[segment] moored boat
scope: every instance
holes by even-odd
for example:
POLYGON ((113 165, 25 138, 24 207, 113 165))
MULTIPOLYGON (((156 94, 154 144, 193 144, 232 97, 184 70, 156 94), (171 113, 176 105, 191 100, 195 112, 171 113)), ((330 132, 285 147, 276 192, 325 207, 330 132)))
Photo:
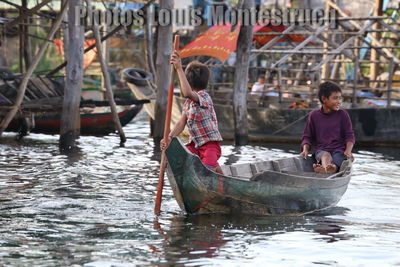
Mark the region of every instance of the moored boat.
POLYGON ((263 215, 299 215, 328 208, 337 204, 347 189, 351 174, 351 162, 345 160, 337 174, 316 174, 312 168, 313 160, 296 157, 253 163, 221 166, 225 175, 221 175, 206 168, 197 156, 189 152, 179 139, 174 137, 166 151, 168 162, 167 174, 175 197, 182 210, 189 214, 218 213, 233 213, 263 215))
MULTIPOLYGON (((82 135, 106 135, 115 131, 115 127, 110 109, 109 107, 84 107, 80 109, 81 125, 80 131, 82 135)), ((51 134, 60 134, 61 115, 58 112, 57 114, 47 115, 39 115, 34 117, 34 126, 29 132, 51 134)), ((142 107, 142 103, 137 105, 121 106, 117 106, 118 116, 123 127, 130 122, 140 111, 142 107)), ((21 121, 16 119, 12 121, 6 130, 9 131, 19 131, 21 126, 21 121)))

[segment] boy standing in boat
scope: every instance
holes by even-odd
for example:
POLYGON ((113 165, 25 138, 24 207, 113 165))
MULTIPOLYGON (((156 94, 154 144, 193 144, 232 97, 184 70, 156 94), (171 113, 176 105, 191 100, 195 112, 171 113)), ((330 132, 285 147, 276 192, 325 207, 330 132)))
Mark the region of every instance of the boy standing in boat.
MULTIPOLYGON (((170 138, 179 135, 187 125, 189 132, 189 142, 186 146, 191 152, 199 156, 203 164, 208 168, 222 174, 222 170, 218 164, 218 160, 221 155, 221 150, 220 143, 222 139, 221 135, 218 129, 218 124, 212 100, 210 96, 205 90, 208 84, 210 72, 207 66, 197 61, 193 61, 187 66, 185 71, 183 70, 180 55, 176 50, 171 56, 171 62, 174 66, 178 75, 182 95, 187 99, 183 105, 182 116, 170 133, 170 138)), ((163 151, 168 145, 165 140, 161 140, 160 145, 163 151)))
POLYGON ((340 86, 333 82, 328 81, 321 84, 319 88, 318 97, 322 105, 321 109, 315 110, 310 113, 305 127, 301 145, 304 150, 299 154, 305 158, 309 153, 311 147, 313 147, 317 164, 314 164, 314 170, 318 173, 336 173, 340 167, 343 161, 346 157, 352 159, 352 149, 355 142, 355 138, 351 120, 347 112, 343 110, 339 110, 342 98, 342 92, 340 86))

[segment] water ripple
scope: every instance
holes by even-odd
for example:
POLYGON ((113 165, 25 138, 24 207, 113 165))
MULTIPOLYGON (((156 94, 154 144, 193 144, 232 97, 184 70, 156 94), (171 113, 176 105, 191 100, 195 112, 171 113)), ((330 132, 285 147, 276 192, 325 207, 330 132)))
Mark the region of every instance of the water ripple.
MULTIPOLYGON (((376 148, 355 151, 354 174, 347 191, 337 207, 307 216, 291 217, 234 216, 218 215, 184 216, 174 199, 167 180, 165 186, 161 217, 153 216, 154 201, 158 178, 160 154, 154 148, 145 114, 141 113, 133 122, 124 128, 128 140, 125 147, 118 147, 118 137, 113 134, 106 137, 80 137, 80 151, 70 156, 62 155, 58 152, 58 136, 32 134, 20 142, 15 141, 13 134, 6 133, 0 140, 0 265, 11 266, 97 266, 179 265, 194 266, 202 265, 247 266, 299 266, 324 265, 346 266, 399 265, 400 227, 399 196, 400 150, 376 148)), ((226 141, 222 147, 221 164, 252 162, 288 156, 298 153, 298 145, 276 145, 272 144, 236 147, 226 141)))

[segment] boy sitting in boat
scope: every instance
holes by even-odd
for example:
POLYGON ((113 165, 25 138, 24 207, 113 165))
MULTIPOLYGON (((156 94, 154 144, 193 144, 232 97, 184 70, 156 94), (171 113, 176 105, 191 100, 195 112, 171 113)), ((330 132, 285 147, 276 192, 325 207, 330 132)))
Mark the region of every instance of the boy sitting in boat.
MULTIPOLYGON (((171 56, 171 62, 174 66, 177 72, 180 83, 181 93, 186 99, 182 111, 182 116, 170 133, 169 142, 171 137, 179 135, 187 125, 189 132, 189 142, 186 146, 191 152, 199 156, 203 164, 208 168, 219 173, 223 174, 222 170, 218 164, 218 160, 221 155, 221 150, 220 143, 222 139, 221 135, 218 129, 218 124, 216 115, 214 109, 213 102, 210 96, 205 90, 208 84, 210 72, 207 66, 197 61, 193 61, 187 66, 185 71, 183 71, 180 55, 176 50, 171 56)), ((163 151, 168 145, 166 140, 161 140, 160 146, 163 151)))
POLYGON ((308 155, 311 147, 313 147, 317 164, 314 164, 314 171, 318 173, 336 173, 340 167, 343 161, 346 157, 352 160, 352 149, 355 142, 355 138, 351 120, 347 112, 340 109, 342 97, 342 92, 340 86, 333 82, 328 81, 321 84, 319 88, 318 97, 322 105, 321 109, 315 110, 310 113, 303 133, 301 145, 303 149, 300 155, 306 158, 308 155))

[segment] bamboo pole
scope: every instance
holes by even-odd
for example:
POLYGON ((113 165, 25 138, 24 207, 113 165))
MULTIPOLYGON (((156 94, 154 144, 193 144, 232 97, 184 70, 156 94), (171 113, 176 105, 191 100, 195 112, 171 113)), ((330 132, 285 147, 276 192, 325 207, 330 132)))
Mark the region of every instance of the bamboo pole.
POLYGON ((282 64, 293 54, 297 52, 301 53, 305 53, 303 51, 299 51, 303 48, 309 43, 315 40, 317 36, 327 29, 329 25, 324 25, 317 29, 315 33, 311 35, 306 39, 287 54, 284 56, 277 62, 272 65, 273 68, 278 67, 282 64))
MULTIPOLYGON (((400 63, 400 59, 394 54, 389 50, 387 48, 381 48, 385 45, 383 45, 377 38, 375 38, 374 34, 370 33, 367 32, 367 37, 371 38, 371 42, 367 42, 364 38, 364 42, 369 44, 376 45, 383 50, 382 51, 382 52, 385 57, 394 59, 395 63, 399 64, 400 63)), ((342 11, 338 5, 329 0, 327 0, 327 1, 331 7, 337 10, 340 15, 346 18, 349 18, 349 22, 357 29, 362 29, 362 25, 361 25, 352 19, 346 14, 342 11)), ((345 26, 344 26, 342 22, 340 20, 339 23, 343 28, 349 28, 345 26)), ((378 19, 381 17, 372 17, 369 19, 378 19)), ((380 53, 380 50, 376 49, 377 52, 380 53)), ((383 20, 386 17, 382 17, 383 20)), ((358 37, 361 37, 361 33, 360 36, 358 37)), ((379 22, 380 23, 378 20, 377 23, 379 22)))
POLYGON ((295 86, 299 85, 301 79, 304 74, 304 70, 307 66, 308 60, 307 62, 307 57, 308 56, 304 55, 302 57, 302 62, 300 64, 299 69, 302 71, 299 71, 296 73, 294 81, 293 86, 295 86))
MULTIPOLYGON (((101 43, 102 46, 102 56, 108 69, 110 58, 110 51, 109 53, 110 47, 110 40, 108 39, 101 43)), ((101 89, 104 91, 108 90, 107 89, 105 78, 105 77, 103 74, 101 81, 101 89)), ((103 22, 102 27, 103 32, 107 32, 108 28, 108 26, 105 22, 104 24, 103 22)), ((98 28, 97 26, 98 30, 100 30, 99 26, 98 28)), ((107 93, 106 96, 107 97, 108 97, 107 93)), ((98 51, 97 51, 98 53, 100 52, 98 51)), ((97 44, 97 39, 96 42, 97 44)), ((99 41, 101 42, 101 40, 99 41)), ((107 72, 108 74, 108 71, 107 72)))
MULTIPOLYGON (((330 75, 330 80, 335 80, 338 76, 341 64, 340 62, 335 61, 331 60, 331 63, 333 63, 333 69, 330 75)), ((338 55, 337 58, 340 58, 340 55, 338 55)))
MULTIPOLYGON (((39 51, 35 57, 32 62, 24 76, 19 86, 17 93, 17 97, 14 104, 13 108, 9 111, 0 124, 0 137, 4 131, 7 127, 16 114, 19 108, 22 103, 29 80, 33 72, 37 66, 44 54, 50 42, 43 42, 42 46, 41 46, 39 51)), ((47 36, 47 39, 53 39, 54 35, 60 26, 64 15, 67 9, 67 5, 63 4, 60 12, 50 31, 47 36)))
MULTIPOLYGON (((167 107, 163 138, 168 144, 169 138, 171 118, 173 100, 174 88, 174 80, 173 80, 175 69, 174 71, 174 67, 171 67, 170 74, 170 83, 168 93, 167 107)), ((156 215, 160 215, 161 206, 162 194, 164 183, 164 176, 166 165, 166 155, 164 150, 162 153, 158 183, 157 192, 154 211, 156 215)), ((174 45, 174 50, 178 50, 179 46, 180 36, 175 34, 174 45)))
MULTIPOLYGON (((291 32, 295 27, 295 25, 292 25, 290 26, 282 32, 272 32, 277 35, 279 36, 276 36, 271 40, 261 47, 259 50, 266 50, 272 47, 281 39, 282 39, 282 35, 291 34, 292 34, 291 32)), ((258 56, 254 54, 250 56, 249 61, 255 60, 254 59, 258 56)), ((256 33, 252 33, 255 35, 256 35, 256 33)), ((253 52, 254 50, 250 51, 253 52)))
MULTIPOLYGON (((341 45, 334 50, 324 59, 318 64, 312 68, 312 70, 316 70, 320 68, 323 65, 332 59, 335 55, 340 53, 350 45, 357 36, 352 36, 341 44, 341 45)), ((364 33, 368 28, 370 25, 374 23, 374 21, 370 21, 359 30, 358 32, 360 35, 364 33)))
MULTIPOLYGON (((92 27, 92 28, 96 42, 97 53, 99 58, 102 71, 104 80, 104 84, 106 88, 106 93, 109 103, 112 115, 113 120, 115 127, 119 134, 120 138, 120 143, 121 147, 126 141, 126 138, 119 119, 117 110, 111 86, 111 83, 107 67, 106 58, 104 57, 100 34, 98 25, 95 22, 92 27)), ((90 11, 91 5, 90 0, 86 0, 87 6, 90 11)))

